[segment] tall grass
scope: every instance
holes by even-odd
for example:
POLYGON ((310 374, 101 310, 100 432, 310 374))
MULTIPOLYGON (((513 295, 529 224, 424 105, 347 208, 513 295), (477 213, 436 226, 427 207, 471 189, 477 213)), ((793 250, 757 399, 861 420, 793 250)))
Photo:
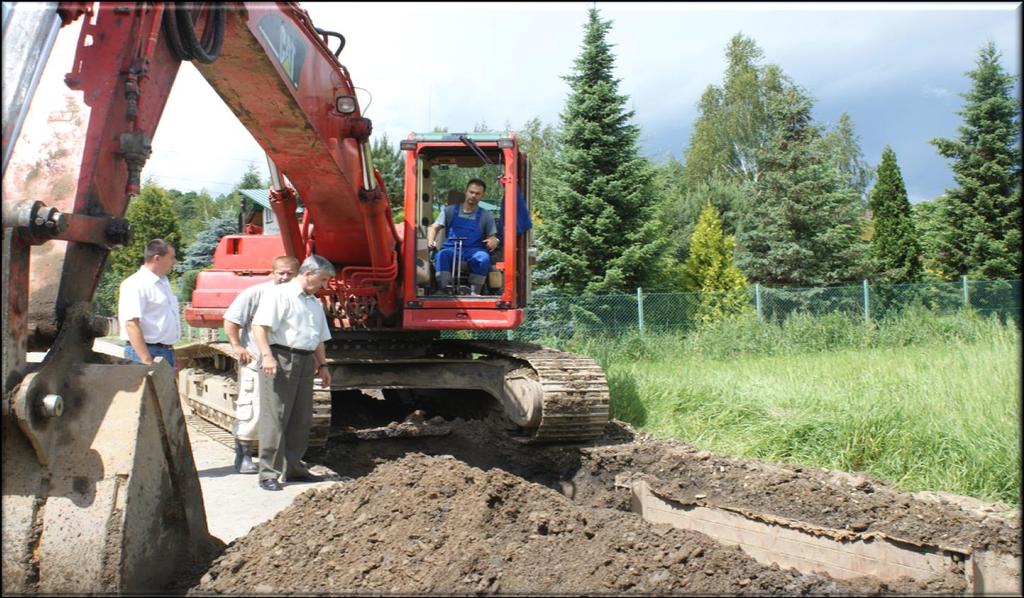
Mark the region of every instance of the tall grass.
POLYGON ((629 335, 612 339, 592 338, 568 343, 568 348, 594 356, 605 367, 612 393, 612 415, 657 435, 671 437, 718 452, 848 471, 866 471, 908 490, 940 490, 1019 505, 1020 479, 1020 334, 1016 326, 968 313, 941 316, 925 311, 912 311, 874 325, 841 316, 794 316, 779 326, 746 319, 724 322, 688 335, 629 335))

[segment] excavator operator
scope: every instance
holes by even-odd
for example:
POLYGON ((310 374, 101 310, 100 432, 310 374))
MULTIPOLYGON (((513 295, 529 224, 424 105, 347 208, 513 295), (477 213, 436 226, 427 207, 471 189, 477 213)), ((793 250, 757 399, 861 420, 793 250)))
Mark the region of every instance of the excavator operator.
POLYGON ((491 265, 490 252, 498 246, 497 227, 492 213, 478 206, 486 190, 486 185, 482 179, 474 178, 469 181, 466 188, 464 201, 457 206, 449 206, 442 210, 437 219, 428 229, 427 235, 428 245, 431 249, 437 249, 436 234, 442 228, 447 228, 447 238, 435 256, 438 287, 442 293, 451 293, 453 283, 458 284, 457 280, 453 280, 453 266, 460 261, 468 262, 469 271, 468 280, 472 294, 479 296, 491 265))

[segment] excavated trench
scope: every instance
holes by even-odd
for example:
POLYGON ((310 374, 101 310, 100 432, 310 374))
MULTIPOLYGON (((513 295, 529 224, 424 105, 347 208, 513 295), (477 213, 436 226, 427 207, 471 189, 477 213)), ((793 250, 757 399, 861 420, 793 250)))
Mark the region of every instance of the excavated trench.
MULTIPOLYGON (((822 594, 961 594, 1020 593, 1020 514, 1005 507, 947 495, 902 493, 869 476, 765 463, 712 454, 681 443, 651 439, 616 421, 609 424, 603 437, 582 446, 526 446, 504 434, 501 419, 470 393, 458 399, 477 406, 473 418, 446 421, 447 435, 351 442, 339 437, 308 458, 354 480, 301 495, 292 506, 233 543, 210 566, 179 581, 176 589, 193 593, 465 593, 822 594)), ((402 418, 411 408, 450 417, 440 402, 421 398, 399 406, 358 393, 336 397, 334 427, 378 425, 402 418)))

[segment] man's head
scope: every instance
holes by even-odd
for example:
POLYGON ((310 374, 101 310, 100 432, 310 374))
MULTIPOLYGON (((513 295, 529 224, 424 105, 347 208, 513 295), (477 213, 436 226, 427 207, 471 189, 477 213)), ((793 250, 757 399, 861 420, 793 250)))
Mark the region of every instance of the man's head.
POLYGON ((322 288, 334 275, 336 271, 333 265, 323 257, 312 254, 304 260, 299 268, 296 279, 304 292, 311 294, 315 293, 322 288))
POLYGON ((176 263, 176 255, 174 247, 168 242, 162 239, 153 239, 147 245, 144 253, 145 267, 149 268, 153 273, 161 277, 167 276, 173 269, 176 263))
POLYGON ((299 268, 299 261, 295 257, 287 256, 279 256, 273 261, 271 278, 275 284, 281 284, 289 281, 295 277, 299 268))
POLYGON ((482 179, 474 178, 468 182, 465 192, 465 202, 468 208, 476 208, 483 196, 486 190, 486 185, 482 179))

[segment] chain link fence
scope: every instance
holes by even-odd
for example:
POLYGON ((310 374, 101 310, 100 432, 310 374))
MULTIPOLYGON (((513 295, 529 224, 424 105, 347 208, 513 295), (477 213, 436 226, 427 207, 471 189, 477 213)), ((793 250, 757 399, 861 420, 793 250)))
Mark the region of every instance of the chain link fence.
MULTIPOLYGON (((868 321, 877 321, 896 316, 911 306, 928 309, 936 313, 953 313, 967 307, 986 317, 994 313, 1002 320, 1021 321, 1021 280, 973 281, 965 277, 957 282, 937 282, 885 285, 863 281, 860 285, 831 287, 787 288, 752 286, 744 290, 748 300, 745 307, 761 321, 780 323, 794 313, 817 315, 838 313, 868 321)), ((537 291, 532 295, 521 327, 508 331, 444 331, 441 337, 535 341, 546 339, 566 339, 587 335, 616 336, 629 332, 689 331, 700 325, 702 293, 652 293, 637 289, 636 294, 574 295, 537 291)), ((183 340, 206 342, 217 340, 227 342, 222 329, 191 328, 182 315, 183 340)))
MULTIPOLYGON (((955 282, 933 282, 914 284, 879 284, 863 281, 860 285, 805 288, 783 288, 754 285, 745 290, 748 300, 746 307, 762 322, 781 322, 793 314, 821 315, 838 313, 869 322, 894 317, 913 306, 939 313, 951 313, 968 308, 986 317, 995 313, 1001 320, 1021 323, 1021 280, 976 281, 965 278, 955 282)), ((615 336, 628 332, 690 331, 700 325, 702 293, 649 293, 637 288, 636 294, 571 295, 540 291, 532 294, 523 325, 513 331, 445 331, 444 336, 448 338, 504 339, 530 341, 556 338, 565 339, 589 335, 615 336)))

